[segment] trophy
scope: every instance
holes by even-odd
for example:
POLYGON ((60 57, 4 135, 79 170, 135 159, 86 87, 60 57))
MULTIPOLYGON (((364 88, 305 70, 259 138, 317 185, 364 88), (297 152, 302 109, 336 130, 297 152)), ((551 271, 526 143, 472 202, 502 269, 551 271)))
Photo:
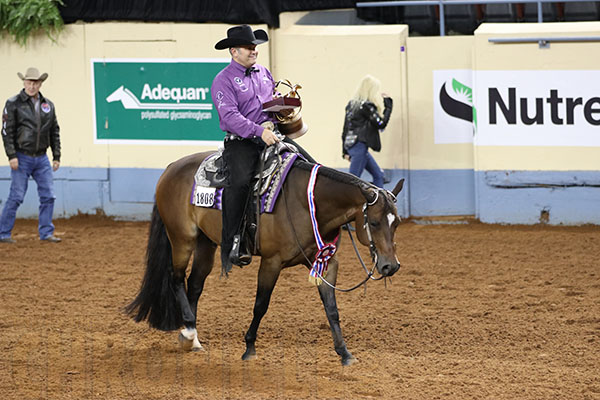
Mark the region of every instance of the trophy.
POLYGON ((299 84, 293 85, 287 80, 281 80, 276 83, 275 90, 282 84, 289 87, 289 92, 282 96, 280 95, 272 100, 263 104, 263 111, 274 112, 278 121, 278 128, 281 133, 293 139, 295 139, 305 134, 308 129, 307 125, 302 122, 301 112, 302 104, 298 91, 301 87, 299 84))

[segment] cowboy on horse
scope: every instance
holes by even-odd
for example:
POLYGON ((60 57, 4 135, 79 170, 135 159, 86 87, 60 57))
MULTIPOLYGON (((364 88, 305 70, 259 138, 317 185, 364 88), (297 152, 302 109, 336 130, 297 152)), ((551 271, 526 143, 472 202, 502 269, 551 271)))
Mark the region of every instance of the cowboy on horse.
POLYGON ((228 273, 234 264, 240 266, 250 264, 251 254, 244 254, 245 246, 241 242, 244 235, 240 231, 243 219, 249 203, 251 181, 257 169, 261 153, 265 148, 282 140, 293 144, 308 161, 315 162, 310 155, 288 137, 280 135, 276 125, 278 121, 273 114, 263 111, 263 104, 273 99, 276 84, 269 70, 264 66, 257 64, 258 51, 256 46, 268 41, 268 34, 262 29, 254 31, 247 24, 228 29, 226 38, 221 40, 215 45, 215 49, 228 49, 232 59, 230 64, 217 74, 211 88, 212 98, 219 116, 220 128, 226 132, 223 155, 227 177, 222 200, 222 218, 221 261, 224 272, 228 273))

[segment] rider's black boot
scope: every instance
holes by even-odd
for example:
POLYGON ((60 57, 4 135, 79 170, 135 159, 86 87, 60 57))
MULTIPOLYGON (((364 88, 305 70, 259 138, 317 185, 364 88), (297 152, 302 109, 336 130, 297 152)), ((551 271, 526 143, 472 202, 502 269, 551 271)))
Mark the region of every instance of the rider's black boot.
POLYGON ((241 235, 238 234, 234 236, 232 249, 229 255, 229 261, 233 264, 237 265, 241 267, 250 264, 252 260, 252 256, 244 248, 242 251, 241 235))

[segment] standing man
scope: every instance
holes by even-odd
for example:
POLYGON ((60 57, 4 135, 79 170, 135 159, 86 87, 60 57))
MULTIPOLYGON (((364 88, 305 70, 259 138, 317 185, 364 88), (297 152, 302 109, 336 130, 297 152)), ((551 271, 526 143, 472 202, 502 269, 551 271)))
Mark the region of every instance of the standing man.
POLYGON ((17 210, 23 201, 28 185, 28 180, 30 176, 37 182, 39 201, 39 236, 41 240, 54 243, 61 242, 60 238, 54 236, 54 227, 52 219, 55 197, 53 187, 53 172, 59 168, 61 152, 59 131, 54 104, 40 93, 41 86, 48 76, 47 73, 40 74, 37 68, 32 67, 27 69, 24 77, 19 71, 17 74, 24 84, 24 89, 18 94, 7 100, 2 117, 2 137, 6 154, 9 160, 11 171, 11 185, 9 195, 0 218, 0 243, 12 243, 16 242, 11 237, 11 232, 14 226, 17 210), (52 150, 53 161, 51 166, 46 153, 49 146, 52 150))
POLYGON ((263 66, 256 64, 258 53, 256 46, 268 41, 268 34, 263 30, 253 31, 247 24, 228 29, 226 38, 214 45, 217 50, 228 49, 232 59, 231 63, 216 75, 211 88, 212 99, 218 111, 221 129, 226 132, 223 155, 228 175, 228 185, 224 188, 222 203, 222 221, 221 258, 223 271, 227 273, 231 270, 232 264, 243 265, 249 263, 250 255, 236 256, 232 252, 234 237, 239 231, 250 191, 250 182, 257 168, 260 155, 265 146, 271 145, 280 141, 274 130, 274 119, 267 113, 262 111, 262 104, 273 99, 273 94, 275 83, 269 70, 263 66))

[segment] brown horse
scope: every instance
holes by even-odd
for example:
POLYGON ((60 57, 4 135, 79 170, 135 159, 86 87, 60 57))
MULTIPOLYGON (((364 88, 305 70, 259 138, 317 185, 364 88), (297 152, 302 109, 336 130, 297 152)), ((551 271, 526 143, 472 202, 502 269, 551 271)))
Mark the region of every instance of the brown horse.
MULTIPOLYGON (((138 295, 126 309, 136 322, 147 319, 151 327, 167 331, 183 327, 179 337, 182 347, 188 350, 203 349, 197 337, 196 324, 197 306, 206 278, 213 268, 215 252, 221 237, 221 212, 215 209, 198 207, 190 203, 194 175, 200 164, 212 151, 185 157, 169 165, 158 181, 146 255, 147 267, 138 295), (194 253, 191 271, 186 283, 186 269, 192 253, 194 253)), ((402 179, 392 192, 380 189, 349 174, 325 167, 320 167, 314 188, 314 199, 319 230, 325 243, 330 243, 339 235, 341 226, 355 220, 358 239, 363 244, 369 246, 378 272, 383 276, 392 276, 401 266, 395 254, 394 232, 400 221, 395 204, 395 197, 402 188, 402 179)), ((309 268, 318 250, 313 233, 307 196, 307 186, 313 164, 297 160, 288 176, 272 214, 261 214, 258 234, 261 260, 258 275, 258 283, 252 322, 245 336, 246 350, 241 359, 247 360, 256 357, 255 342, 260 321, 267 311, 271 295, 282 268, 303 264, 309 268)), ((332 332, 334 347, 344 366, 356 360, 347 349, 341 330, 334 288, 322 282, 318 288, 332 332)), ((338 264, 335 255, 330 261, 326 281, 335 286, 338 264)))

